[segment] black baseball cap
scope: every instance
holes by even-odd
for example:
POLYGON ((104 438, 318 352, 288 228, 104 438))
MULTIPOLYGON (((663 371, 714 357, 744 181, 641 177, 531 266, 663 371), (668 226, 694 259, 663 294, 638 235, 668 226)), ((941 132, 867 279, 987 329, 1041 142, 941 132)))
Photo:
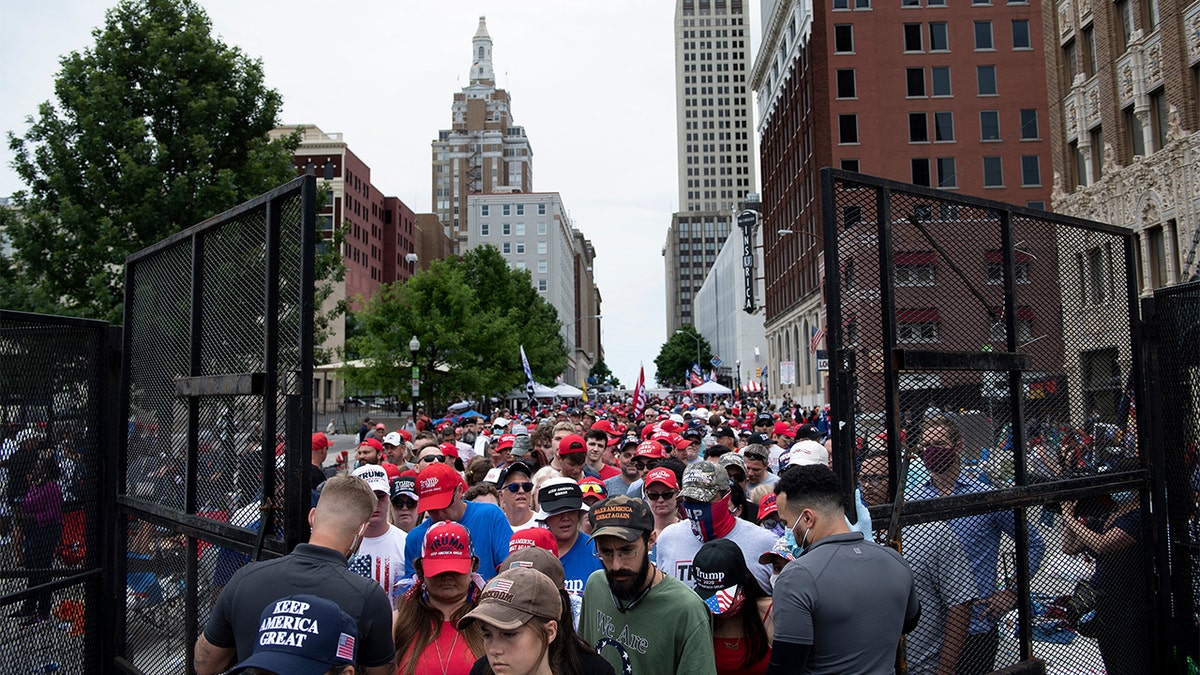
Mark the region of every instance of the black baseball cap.
POLYGON ((773 416, 771 414, 763 412, 758 414, 755 418, 754 422, 754 426, 769 424, 773 425, 775 421, 773 416))
POLYGON ((744 557, 738 545, 726 538, 718 538, 705 543, 695 555, 692 563, 695 591, 708 607, 713 614, 722 614, 729 609, 731 604, 748 572, 744 557))
POLYGON ((752 445, 757 444, 767 446, 771 445, 772 441, 765 435, 760 433, 752 433, 747 439, 747 444, 752 445))
POLYGON ((716 437, 737 438, 737 435, 731 427, 722 425, 722 426, 717 428, 717 430, 712 434, 716 437))
POLYGON ((810 424, 802 424, 796 429, 794 437, 797 441, 802 439, 819 440, 823 438, 823 434, 814 426, 810 424))
POLYGON ((648 505, 644 500, 621 495, 604 500, 593 508, 587 516, 593 528, 591 536, 593 540, 597 537, 611 535, 628 542, 636 541, 646 533, 654 530, 654 519, 648 505))
POLYGON ((531 479, 535 472, 534 468, 526 462, 517 461, 511 463, 502 469, 497 480, 497 485, 502 486, 505 484, 509 476, 513 474, 522 474, 531 479))

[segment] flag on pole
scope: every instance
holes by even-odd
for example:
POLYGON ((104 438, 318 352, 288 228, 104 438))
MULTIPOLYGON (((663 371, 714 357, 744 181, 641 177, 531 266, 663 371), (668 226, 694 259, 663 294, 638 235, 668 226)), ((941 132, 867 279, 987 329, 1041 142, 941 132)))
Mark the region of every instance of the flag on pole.
POLYGON ((822 325, 819 329, 815 327, 812 329, 812 333, 810 341, 810 353, 815 354, 821 341, 825 337, 826 331, 822 325))
POLYGON ((648 402, 647 393, 644 378, 644 366, 640 368, 637 383, 635 387, 632 404, 632 414, 635 419, 641 419, 644 410, 648 402))
POLYGON ((527 386, 526 390, 528 399, 532 402, 535 394, 534 381, 528 360, 523 348, 523 344, 520 347, 520 352, 523 369, 527 379, 527 386))
POLYGON ((698 364, 693 363, 691 368, 687 375, 687 380, 693 387, 701 385, 703 382, 702 372, 698 364))

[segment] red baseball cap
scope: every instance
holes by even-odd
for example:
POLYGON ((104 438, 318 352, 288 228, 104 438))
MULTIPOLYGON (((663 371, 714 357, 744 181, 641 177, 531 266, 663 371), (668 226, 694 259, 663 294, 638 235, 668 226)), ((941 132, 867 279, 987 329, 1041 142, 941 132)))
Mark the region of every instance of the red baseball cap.
POLYGON ((794 432, 790 426, 790 425, 785 422, 775 422, 774 424, 773 433, 777 435, 782 435, 789 438, 794 437, 794 432))
POLYGON ((565 437, 559 442, 558 453, 560 455, 586 452, 587 448, 585 439, 581 436, 577 434, 572 434, 565 437))
POLYGON ((463 484, 462 478, 453 467, 445 463, 435 462, 424 468, 417 476, 418 514, 430 510, 443 509, 449 506, 453 499, 455 489, 463 484))
POLYGON ((375 425, 375 429, 382 429, 386 430, 386 425, 382 423, 379 423, 375 425))
POLYGON ((663 448, 660 444, 654 441, 644 441, 638 445, 635 455, 635 457, 647 457, 656 459, 660 459, 664 458, 663 448))
POLYGON ((401 428, 398 432, 404 439, 407 442, 412 442, 412 434, 408 431, 401 428))
POLYGON ((776 499, 776 494, 771 493, 764 496, 760 504, 757 515, 757 519, 761 521, 763 519, 768 515, 777 513, 778 509, 776 499))
POLYGON ((313 452, 328 448, 332 446, 331 442, 323 432, 316 432, 312 434, 312 444, 311 448, 313 452))
POLYGON ((644 481, 644 486, 647 487, 653 483, 659 483, 664 485, 673 490, 679 490, 678 481, 673 471, 666 468, 660 467, 650 470, 646 475, 644 481))
POLYGON ((589 476, 579 481, 585 503, 595 503, 587 501, 589 497, 596 498, 597 501, 607 498, 607 489, 603 481, 595 477, 589 476))
POLYGON ((459 451, 457 445, 452 442, 445 442, 438 446, 444 456, 459 459, 459 451))
POLYGON ((668 440, 672 443, 673 447, 677 449, 683 449, 689 447, 692 443, 692 441, 688 440, 677 434, 671 434, 668 440))
POLYGON ((428 578, 447 572, 469 574, 472 570, 472 552, 469 534, 465 527, 454 521, 441 521, 430 526, 425 535, 421 560, 423 575, 428 578))
POLYGON ((499 437, 498 443, 496 449, 497 452, 507 449, 511 449, 513 447, 515 439, 515 435, 511 434, 504 434, 499 437))
POLYGON ((511 536, 509 544, 509 555, 526 548, 535 547, 544 549, 558 556, 558 549, 556 537, 548 529, 540 527, 533 527, 514 532, 511 536))
POLYGON ((356 447, 360 447, 363 445, 367 445, 371 447, 380 453, 385 452, 381 442, 374 438, 367 438, 356 447))

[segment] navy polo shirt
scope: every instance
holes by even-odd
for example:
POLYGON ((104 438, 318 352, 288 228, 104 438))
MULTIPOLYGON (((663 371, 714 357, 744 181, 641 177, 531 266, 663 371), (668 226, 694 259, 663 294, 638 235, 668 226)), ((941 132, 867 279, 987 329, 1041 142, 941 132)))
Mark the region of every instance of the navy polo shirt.
POLYGON ((256 643, 261 613, 272 602, 291 595, 307 594, 331 600, 356 621, 359 634, 358 665, 373 668, 394 661, 395 649, 391 633, 392 617, 389 600, 378 583, 348 570, 346 557, 329 548, 300 543, 291 554, 277 559, 246 565, 234 574, 217 599, 204 630, 206 641, 219 648, 237 648, 237 663, 250 656, 256 643))

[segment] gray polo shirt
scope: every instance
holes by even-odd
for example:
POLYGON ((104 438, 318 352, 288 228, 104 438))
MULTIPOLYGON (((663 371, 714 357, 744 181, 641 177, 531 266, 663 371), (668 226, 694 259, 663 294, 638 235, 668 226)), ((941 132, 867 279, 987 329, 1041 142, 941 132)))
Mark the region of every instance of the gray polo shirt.
POLYGON ((798 672, 817 675, 849 673, 868 674, 894 673, 896 649, 905 620, 916 616, 919 606, 912 573, 903 558, 893 550, 864 540, 860 532, 827 536, 808 548, 805 554, 785 567, 774 586, 774 640, 812 646, 808 663, 798 672))

